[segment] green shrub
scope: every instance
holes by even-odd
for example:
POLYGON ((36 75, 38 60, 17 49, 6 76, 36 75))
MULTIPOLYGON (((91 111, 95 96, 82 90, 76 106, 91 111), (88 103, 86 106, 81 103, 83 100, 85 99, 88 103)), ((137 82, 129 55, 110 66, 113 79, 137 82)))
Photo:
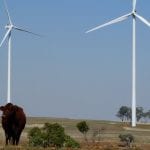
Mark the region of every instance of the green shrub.
POLYGON ((31 146, 48 147, 52 146, 53 147, 62 147, 62 146, 74 148, 79 147, 79 143, 78 143, 73 139, 69 136, 66 135, 64 131, 64 128, 60 125, 57 123, 53 124, 47 123, 45 123, 44 127, 40 129, 41 128, 36 127, 32 128, 29 132, 28 135, 29 141, 29 145, 31 146))
POLYGON ((72 138, 70 136, 66 135, 65 137, 65 141, 64 146, 70 148, 80 148, 80 144, 72 138))
POLYGON ((62 147, 65 140, 65 136, 64 129, 62 126, 57 123, 53 124, 45 123, 43 130, 44 133, 46 133, 47 137, 46 137, 48 141, 49 144, 53 146, 60 147, 62 147))
POLYGON ((48 145, 46 138, 46 134, 42 132, 41 133, 41 129, 37 127, 35 127, 31 129, 28 134, 29 140, 29 145, 32 146, 38 146, 47 147, 48 145))

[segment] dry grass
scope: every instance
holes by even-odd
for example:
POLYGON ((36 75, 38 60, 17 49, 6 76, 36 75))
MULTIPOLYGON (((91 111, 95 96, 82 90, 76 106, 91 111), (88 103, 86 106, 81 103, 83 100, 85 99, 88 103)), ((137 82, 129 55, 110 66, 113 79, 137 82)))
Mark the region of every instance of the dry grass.
MULTIPOLYGON (((69 135, 77 140, 81 143, 81 147, 80 150, 121 150, 125 149, 125 147, 121 147, 117 145, 121 145, 119 141, 118 135, 124 133, 131 133, 135 137, 135 141, 134 148, 132 149, 139 150, 150 150, 150 125, 146 125, 142 124, 143 125, 138 125, 136 129, 130 130, 128 129, 132 129, 129 125, 125 125, 117 122, 103 121, 86 120, 90 128, 90 130, 87 135, 89 141, 85 143, 83 136, 76 128, 76 124, 82 120, 65 119, 67 118, 62 119, 52 118, 41 118, 29 117, 27 120, 27 124, 25 129, 21 137, 19 146, 15 147, 13 146, 9 146, 5 147, 4 134, 2 129, 0 126, 0 150, 42 150, 42 148, 33 148, 28 146, 28 141, 27 134, 28 132, 31 128, 36 126, 41 127, 47 122, 52 123, 56 123, 56 122, 60 124, 65 128, 65 132, 69 135), (102 128, 104 129, 102 133, 100 134, 100 138, 98 137, 94 137, 92 136, 94 131, 102 128)), ((53 148, 48 148, 48 150, 55 149, 53 148)), ((66 149, 67 150, 72 150, 70 149, 66 149)), ((65 149, 61 149, 61 150, 65 150, 65 149)))

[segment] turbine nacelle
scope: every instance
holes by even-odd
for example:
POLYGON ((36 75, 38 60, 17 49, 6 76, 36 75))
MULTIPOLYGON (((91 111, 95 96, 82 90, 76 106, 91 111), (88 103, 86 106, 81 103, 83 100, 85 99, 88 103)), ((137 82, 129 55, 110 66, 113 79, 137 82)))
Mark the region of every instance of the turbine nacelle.
POLYGON ((7 24, 5 27, 5 29, 12 29, 13 27, 13 25, 11 24, 7 24))

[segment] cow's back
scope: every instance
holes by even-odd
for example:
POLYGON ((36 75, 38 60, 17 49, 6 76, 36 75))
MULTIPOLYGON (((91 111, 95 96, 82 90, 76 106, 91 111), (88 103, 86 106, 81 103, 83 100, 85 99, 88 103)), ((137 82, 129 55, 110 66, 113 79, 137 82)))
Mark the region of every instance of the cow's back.
POLYGON ((15 125, 18 130, 22 131, 24 129, 26 122, 26 116, 22 108, 15 105, 14 107, 16 107, 16 110, 14 118, 15 125))

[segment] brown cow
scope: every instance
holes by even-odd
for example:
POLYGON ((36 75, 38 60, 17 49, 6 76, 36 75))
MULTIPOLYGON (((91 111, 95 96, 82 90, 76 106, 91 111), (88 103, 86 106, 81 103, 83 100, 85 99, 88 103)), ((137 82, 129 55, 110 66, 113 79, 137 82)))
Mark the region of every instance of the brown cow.
POLYGON ((6 145, 8 145, 8 142, 13 144, 14 145, 18 145, 20 137, 21 134, 23 129, 24 129, 26 122, 26 118, 25 113, 24 113, 22 108, 16 105, 11 104, 13 103, 9 103, 4 106, 1 106, 0 109, 3 113, 2 116, 2 126, 5 132, 6 141, 6 145))

